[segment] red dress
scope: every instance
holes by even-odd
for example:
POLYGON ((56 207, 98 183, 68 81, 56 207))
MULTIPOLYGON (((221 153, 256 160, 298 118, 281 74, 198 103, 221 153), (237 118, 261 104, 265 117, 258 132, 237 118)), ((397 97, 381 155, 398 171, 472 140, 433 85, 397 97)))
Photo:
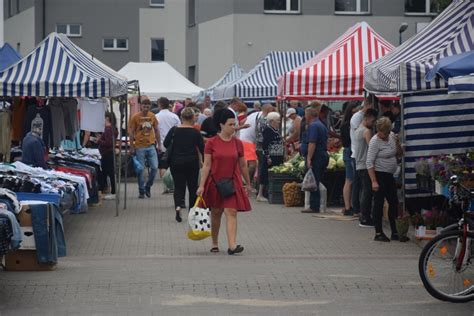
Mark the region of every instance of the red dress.
POLYGON ((244 156, 244 151, 242 142, 234 137, 229 141, 224 141, 218 135, 206 141, 205 154, 210 154, 212 157, 212 161, 210 173, 207 179, 203 196, 204 200, 208 207, 219 208, 230 208, 237 209, 239 212, 250 211, 251 207, 248 197, 244 189, 240 167, 239 158, 244 156), (216 182, 223 178, 229 178, 233 176, 234 186, 236 193, 229 197, 222 199, 217 190, 212 176, 216 182))

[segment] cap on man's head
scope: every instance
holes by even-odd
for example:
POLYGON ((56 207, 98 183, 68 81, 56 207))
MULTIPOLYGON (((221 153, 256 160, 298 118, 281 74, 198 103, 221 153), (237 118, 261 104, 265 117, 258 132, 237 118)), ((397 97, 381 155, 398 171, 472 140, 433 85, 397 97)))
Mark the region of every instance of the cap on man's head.
POLYGON ((295 109, 293 108, 288 108, 286 112, 286 116, 287 118, 291 116, 292 114, 296 114, 297 113, 295 109))

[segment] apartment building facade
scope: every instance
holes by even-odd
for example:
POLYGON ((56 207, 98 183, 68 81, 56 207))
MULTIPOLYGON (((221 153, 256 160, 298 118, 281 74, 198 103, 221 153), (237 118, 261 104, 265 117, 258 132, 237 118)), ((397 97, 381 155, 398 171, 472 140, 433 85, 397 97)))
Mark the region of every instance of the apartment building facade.
POLYGON ((393 44, 398 46, 400 24, 407 23, 408 27, 402 35, 405 40, 431 21, 436 11, 432 0, 396 0, 392 1, 378 0, 4 0, 4 38, 24 56, 47 35, 54 31, 68 34, 75 43, 117 71, 129 61, 139 62, 166 61, 184 75, 202 87, 207 87, 220 77, 232 63, 238 63, 248 71, 270 50, 322 50, 356 22, 366 21, 380 34, 393 44))

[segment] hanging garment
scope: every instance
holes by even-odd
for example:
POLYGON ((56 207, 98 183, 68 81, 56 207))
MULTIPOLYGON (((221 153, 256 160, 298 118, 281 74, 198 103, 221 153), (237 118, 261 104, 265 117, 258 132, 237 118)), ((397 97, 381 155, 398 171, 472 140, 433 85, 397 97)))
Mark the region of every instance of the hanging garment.
POLYGON ((4 110, 0 112, 0 127, 1 125, 0 132, 0 156, 3 156, 3 161, 8 162, 10 161, 11 139, 11 110, 4 110))
POLYGON ((93 132, 103 132, 105 127, 105 112, 108 106, 108 100, 101 98, 103 99, 80 99, 78 104, 79 104, 80 113, 81 117, 80 124, 80 129, 83 130, 93 132))
POLYGON ((21 141, 23 134, 23 124, 25 120, 26 114, 26 105, 25 98, 17 97, 13 99, 12 112, 12 119, 11 136, 11 140, 17 142, 21 141))
POLYGON ((59 147, 62 140, 66 139, 66 135, 65 120, 62 102, 59 98, 52 98, 48 101, 51 111, 51 116, 53 127, 53 138, 52 147, 59 147))
POLYGON ((76 134, 79 130, 78 117, 78 101, 74 98, 60 98, 63 108, 65 127, 67 139, 73 140, 76 134))

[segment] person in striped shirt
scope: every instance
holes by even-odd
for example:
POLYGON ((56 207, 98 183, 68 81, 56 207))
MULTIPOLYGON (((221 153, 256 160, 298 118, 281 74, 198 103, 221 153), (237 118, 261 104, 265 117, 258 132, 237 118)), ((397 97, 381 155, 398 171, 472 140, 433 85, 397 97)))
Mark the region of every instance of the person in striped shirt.
POLYGON ((397 190, 394 177, 397 167, 397 158, 401 157, 403 152, 397 135, 391 132, 392 124, 389 118, 383 117, 376 122, 377 134, 372 137, 369 143, 367 157, 367 168, 371 181, 374 194, 373 221, 374 220, 376 234, 374 240, 384 242, 389 242, 390 240, 384 233, 382 227, 382 221, 384 200, 387 199, 389 206, 389 220, 391 228, 391 240, 407 241, 399 238, 395 222, 398 210, 398 203, 397 190))

